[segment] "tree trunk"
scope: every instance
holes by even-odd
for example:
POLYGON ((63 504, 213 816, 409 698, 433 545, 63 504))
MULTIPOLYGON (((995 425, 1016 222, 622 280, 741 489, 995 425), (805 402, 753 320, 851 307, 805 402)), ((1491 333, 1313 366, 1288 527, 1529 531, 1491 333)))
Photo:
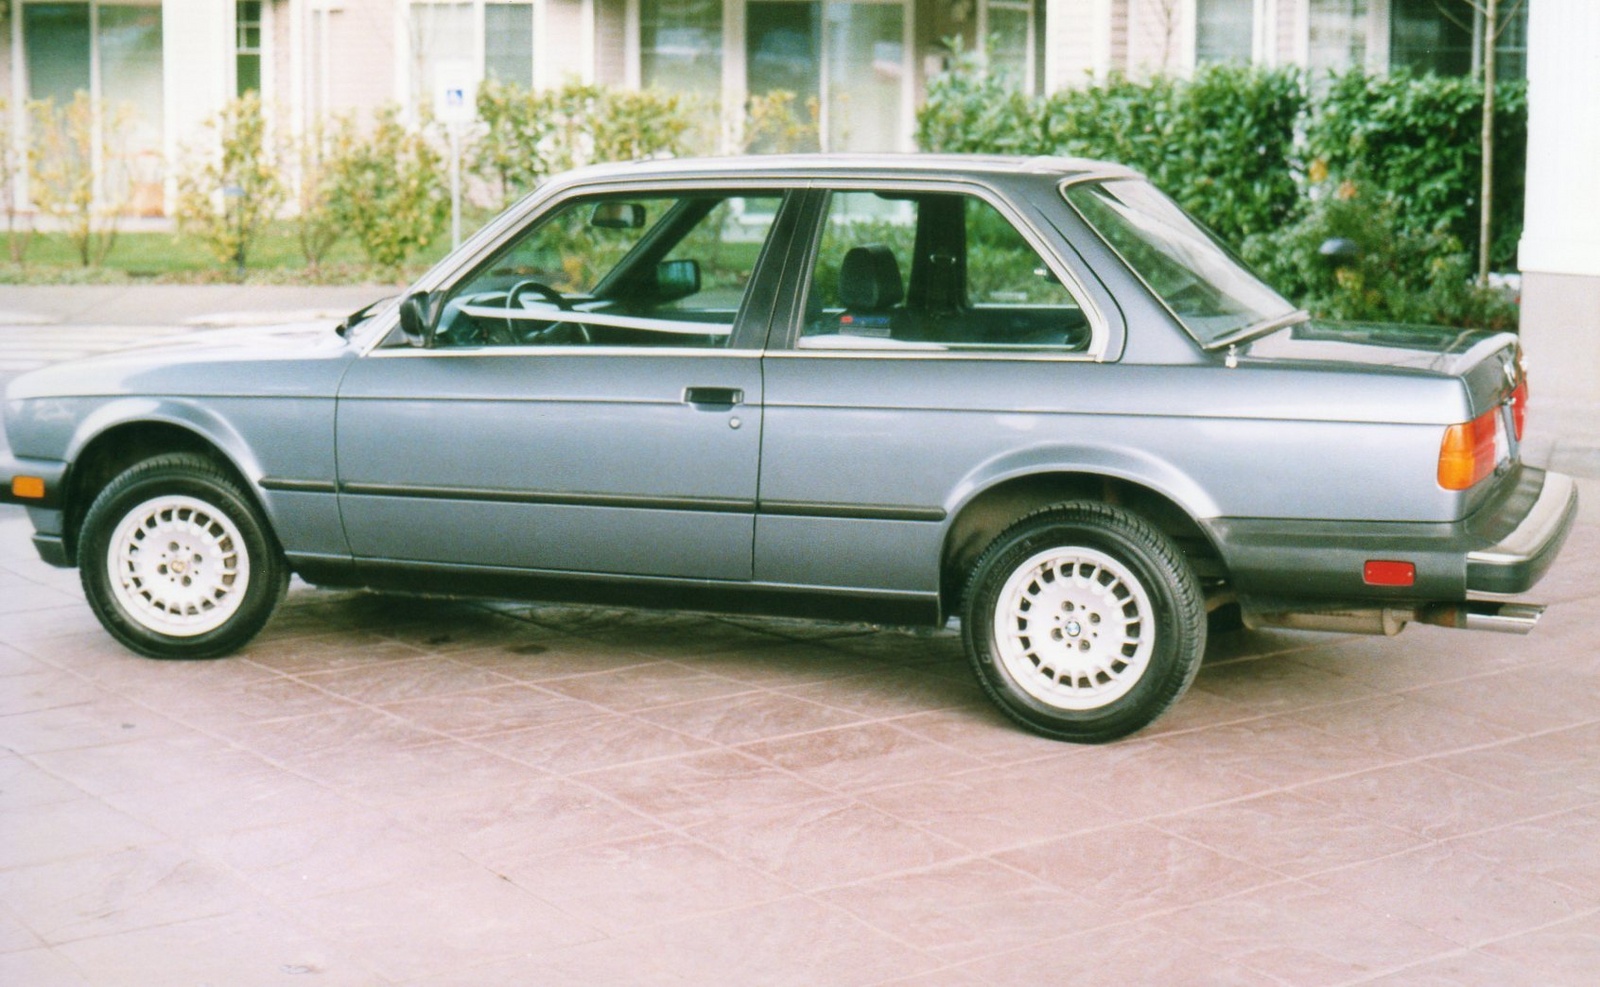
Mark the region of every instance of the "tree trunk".
POLYGON ((1488 0, 1484 18, 1482 51, 1484 96, 1483 104, 1481 145, 1482 161, 1481 207, 1478 266, 1478 282, 1481 287, 1487 287, 1491 260, 1494 158, 1495 147, 1494 130, 1496 73, 1496 41, 1498 33, 1497 0, 1488 0))

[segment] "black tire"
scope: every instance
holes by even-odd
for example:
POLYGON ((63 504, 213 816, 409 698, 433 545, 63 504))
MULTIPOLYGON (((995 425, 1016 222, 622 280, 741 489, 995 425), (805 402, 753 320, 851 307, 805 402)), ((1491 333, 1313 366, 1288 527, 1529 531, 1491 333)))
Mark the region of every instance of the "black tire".
POLYGON ((163 659, 204 659, 224 656, 242 647, 262 629, 286 591, 289 572, 282 551, 253 502, 229 475, 204 456, 177 452, 141 462, 116 477, 96 497, 85 516, 77 551, 81 580, 90 605, 106 630, 126 647, 145 656, 163 659))
POLYGON ((1154 722, 1188 689, 1199 669, 1206 645, 1207 623, 1202 593, 1193 571, 1172 540, 1135 514, 1101 502, 1064 503, 1023 518, 995 540, 977 561, 969 579, 962 612, 964 642, 975 673, 986 693, 1011 719, 1044 736, 1080 743, 1101 743, 1127 736, 1154 722))

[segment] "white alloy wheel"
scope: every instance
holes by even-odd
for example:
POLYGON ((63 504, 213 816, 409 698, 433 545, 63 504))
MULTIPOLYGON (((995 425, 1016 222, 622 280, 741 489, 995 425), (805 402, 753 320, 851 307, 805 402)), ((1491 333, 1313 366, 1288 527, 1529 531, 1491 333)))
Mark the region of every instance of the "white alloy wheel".
POLYGON ((192 637, 213 631, 227 623, 242 605, 250 580, 250 559, 243 534, 233 520, 215 506, 190 496, 164 495, 144 501, 127 512, 112 531, 105 560, 112 594, 128 617, 150 631, 174 637, 192 637))
POLYGON ((1079 711, 1099 709, 1123 697, 1139 683, 1150 663, 1156 636, 1153 604, 1144 586, 1128 567, 1104 552, 1081 546, 1057 546, 1040 551, 1017 567, 1000 590, 993 613, 993 653, 1014 683, 1034 700, 1057 709, 1079 711))

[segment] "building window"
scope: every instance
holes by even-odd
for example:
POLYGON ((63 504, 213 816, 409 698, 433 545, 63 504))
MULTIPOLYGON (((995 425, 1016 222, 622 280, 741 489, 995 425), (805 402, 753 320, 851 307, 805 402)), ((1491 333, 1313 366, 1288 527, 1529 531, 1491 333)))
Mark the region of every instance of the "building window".
POLYGON ((986 0, 980 9, 979 30, 988 55, 988 63, 990 71, 1020 91, 1031 92, 1035 90, 1036 72, 1034 54, 1036 49, 1034 7, 1032 0, 986 0))
POLYGON ((236 5, 235 59, 236 65, 236 94, 241 96, 250 91, 260 92, 262 85, 262 11, 263 3, 259 0, 237 0, 236 5))
MULTIPOLYGON (((1392 0, 1390 61, 1392 66, 1443 75, 1470 75, 1481 71, 1481 40, 1486 27, 1482 12, 1459 0, 1392 0)), ((1527 4, 1509 0, 1502 4, 1500 15, 1501 30, 1496 40, 1496 71, 1500 78, 1524 78, 1526 73, 1527 4)))
POLYGON ((640 80, 644 87, 680 92, 715 94, 721 91, 723 54, 722 4, 719 0, 640 0, 640 80))
POLYGON ((1206 64, 1224 62, 1251 63, 1253 52, 1255 0, 1196 0, 1196 64, 1206 64))
POLYGON ((1307 66, 1313 85, 1324 84, 1329 73, 1344 71, 1366 65, 1369 22, 1369 0, 1311 0, 1308 24, 1309 45, 1307 66))
POLYGON ((120 120, 115 142, 97 149, 100 196, 138 213, 158 213, 161 208, 161 164, 164 136, 162 27, 159 0, 123 0, 117 4, 96 2, 24 3, 20 9, 25 92, 30 100, 51 100, 58 109, 71 103, 79 92, 88 93, 98 120, 120 120))
POLYGON ((410 4, 408 28, 410 55, 410 91, 413 112, 431 105, 439 71, 467 66, 480 79, 490 79, 532 88, 534 74, 534 4, 530 2, 501 2, 497 0, 472 0, 468 2, 426 2, 419 0, 410 4))

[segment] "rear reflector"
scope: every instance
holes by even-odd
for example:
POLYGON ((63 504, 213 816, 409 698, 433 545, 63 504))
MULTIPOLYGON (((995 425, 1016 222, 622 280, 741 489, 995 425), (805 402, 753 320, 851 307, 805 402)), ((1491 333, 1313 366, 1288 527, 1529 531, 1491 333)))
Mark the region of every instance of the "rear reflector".
POLYGON ((1409 562, 1388 560, 1369 560, 1364 563, 1363 574, 1364 582, 1369 585, 1384 586, 1411 586, 1415 584, 1415 565, 1409 562))

